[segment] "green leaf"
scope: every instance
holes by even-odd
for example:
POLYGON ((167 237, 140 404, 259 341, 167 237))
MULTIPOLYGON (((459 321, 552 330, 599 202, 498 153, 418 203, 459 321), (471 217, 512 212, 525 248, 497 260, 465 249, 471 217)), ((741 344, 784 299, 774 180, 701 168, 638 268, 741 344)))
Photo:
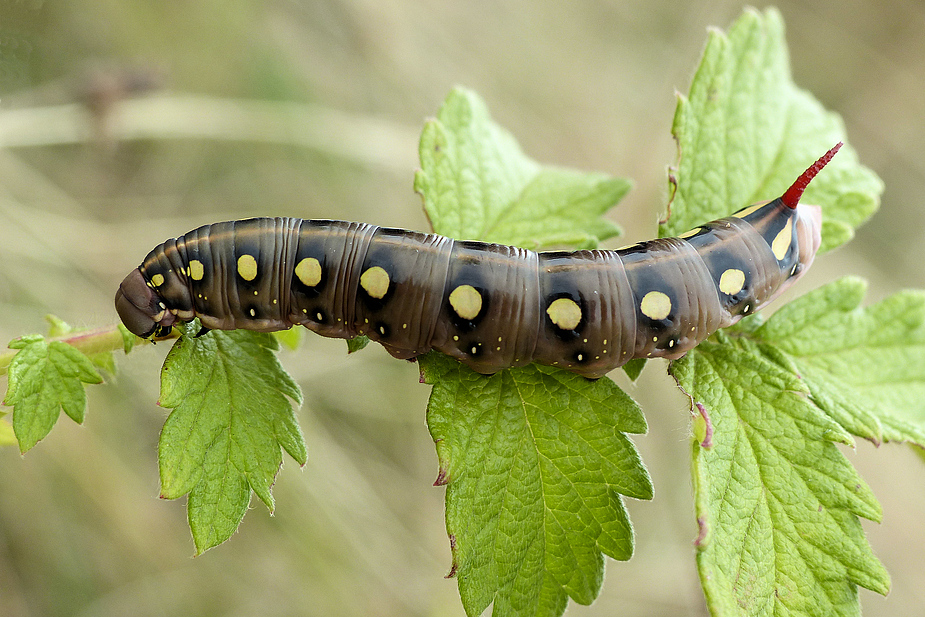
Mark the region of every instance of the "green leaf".
POLYGON ((834 443, 852 444, 850 434, 810 401, 807 385, 748 338, 719 333, 670 367, 681 387, 703 406, 712 431, 710 447, 694 444, 693 463, 696 509, 701 532, 698 544, 698 566, 708 605, 715 615, 859 615, 857 585, 885 594, 889 587, 888 575, 867 544, 858 516, 880 521, 880 505, 834 443))
POLYGON ((252 489, 272 512, 274 505, 271 488, 282 461, 283 449, 301 465, 307 460, 306 447, 290 401, 301 403, 301 392, 290 376, 280 366, 275 354, 279 345, 271 334, 243 331, 213 331, 199 338, 192 337, 199 324, 182 326, 184 334, 168 353, 162 373, 160 405, 174 409, 164 424, 159 445, 159 456, 162 497, 172 499, 189 493, 188 512, 190 526, 198 554, 220 544, 236 530, 249 504, 252 489))
MULTIPOLYGON (((712 31, 687 97, 679 96, 672 130, 678 143, 679 159, 672 181, 675 188, 668 221, 660 227, 660 236, 676 235, 706 221, 722 217, 750 203, 776 198, 814 161, 838 141, 847 141, 840 117, 826 110, 808 93, 797 88, 791 78, 782 18, 774 8, 762 13, 748 9, 727 33, 712 31)), ((854 151, 847 143, 805 192, 802 202, 823 206, 822 253, 846 242, 853 236, 854 230, 876 211, 883 186, 876 174, 859 164, 854 151)))
POLYGON ((420 358, 426 382, 434 385, 427 412, 428 425, 437 447, 440 469, 437 484, 447 484, 447 527, 453 549, 453 571, 458 578, 461 598, 468 615, 478 615, 493 601, 495 615, 561 615, 569 598, 586 605, 598 596, 603 576, 603 554, 618 559, 629 559, 633 549, 633 533, 620 495, 649 500, 652 495, 651 481, 626 433, 643 433, 647 427, 638 406, 608 378, 593 382, 555 368, 534 366, 504 370, 490 377, 479 375, 446 356, 432 353, 420 358))
POLYGON ((301 342, 305 332, 305 328, 301 327, 292 327, 288 329, 272 332, 272 334, 277 340, 279 342, 291 350, 297 350, 301 342))
POLYGON ((420 143, 421 168, 415 176, 415 190, 423 196, 425 208, 435 232, 457 239, 504 243, 529 248, 565 244, 586 248, 595 246, 599 240, 617 235, 620 229, 611 222, 601 219, 600 215, 618 202, 630 189, 629 181, 596 173, 588 173, 559 168, 541 166, 524 155, 514 138, 491 120, 485 104, 471 91, 457 88, 449 94, 437 117, 425 124, 420 143))
POLYGON ((101 383, 102 379, 90 360, 84 354, 67 344, 59 341, 48 342, 41 335, 29 335, 13 341, 8 347, 20 350, 12 359, 9 369, 8 390, 3 404, 13 406, 13 427, 19 443, 20 450, 24 453, 33 447, 50 432, 57 420, 61 408, 75 422, 82 423, 86 406, 86 395, 83 384, 101 383))
POLYGON ((365 348, 369 344, 370 340, 368 337, 361 335, 350 339, 346 341, 348 349, 348 354, 357 352, 365 348))
POLYGON ((122 338, 123 344, 123 350, 126 355, 131 352, 136 342, 141 339, 127 330, 121 322, 118 325, 118 330, 122 338))
MULTIPOLYGON (((581 603, 590 603, 599 592, 603 574, 603 554, 627 560, 632 552, 632 531, 619 495, 651 498, 651 481, 624 432, 644 432, 646 425, 634 402, 606 378, 595 382, 546 366, 501 371, 492 377, 480 376, 447 357, 431 354, 422 358, 422 371, 434 387, 428 408, 428 423, 442 464, 438 484, 447 483, 447 522, 463 604, 470 615, 478 615, 492 601, 496 615, 560 615, 570 597, 581 603)), ((457 89, 449 94, 436 119, 425 126, 420 143, 421 168, 414 181, 436 233, 456 238, 490 241, 532 248, 557 244, 590 247, 619 230, 599 217, 629 190, 629 182, 596 174, 542 166, 525 156, 512 136, 490 120, 485 104, 469 91, 457 89)))
POLYGON ((858 278, 848 277, 807 294, 782 308, 754 333, 755 337, 776 347, 797 373, 803 377, 816 404, 851 433, 878 443, 884 440, 906 440, 925 447, 925 291, 905 291, 894 295, 873 306, 860 308, 867 284, 858 278))
POLYGON ((636 358, 624 364, 622 368, 629 378, 633 381, 637 379, 646 365, 646 358, 636 358))

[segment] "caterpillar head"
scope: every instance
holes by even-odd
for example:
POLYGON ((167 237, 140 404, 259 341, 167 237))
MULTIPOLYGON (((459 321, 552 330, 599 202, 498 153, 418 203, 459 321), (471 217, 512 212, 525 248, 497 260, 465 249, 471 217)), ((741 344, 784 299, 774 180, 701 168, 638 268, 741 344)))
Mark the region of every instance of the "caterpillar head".
POLYGON ((176 317, 167 308, 156 292, 148 285, 139 269, 135 269, 122 281, 115 297, 115 305, 120 318, 127 329, 134 334, 142 338, 160 337, 169 334, 176 317))

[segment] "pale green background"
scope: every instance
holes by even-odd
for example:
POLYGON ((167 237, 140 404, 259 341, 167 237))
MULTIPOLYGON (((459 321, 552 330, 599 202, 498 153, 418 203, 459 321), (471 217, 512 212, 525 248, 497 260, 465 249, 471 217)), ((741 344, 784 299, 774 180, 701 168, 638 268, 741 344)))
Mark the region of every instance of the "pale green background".
MULTIPOLYGON (((94 71, 136 66, 160 74, 165 96, 201 95, 218 98, 300 102, 352 115, 344 124, 328 121, 306 138, 315 147, 247 143, 233 138, 244 127, 228 108, 212 112, 217 140, 165 138, 187 120, 164 105, 145 117, 151 139, 122 144, 24 146, 0 150, 0 341, 43 329, 42 315, 51 311, 77 326, 96 327, 113 323, 112 296, 121 278, 158 242, 210 221, 256 215, 340 218, 426 230, 426 220, 411 189, 419 126, 455 83, 479 91, 496 117, 537 160, 632 177, 637 187, 611 216, 628 230, 613 246, 650 237, 666 197, 666 166, 676 154, 669 132, 676 90, 686 90, 710 25, 726 27, 743 9, 733 2, 595 1, 415 2, 410 0, 290 1, 0 1, 0 111, 51 109, 49 117, 19 113, 17 140, 53 142, 85 126, 66 112, 94 71)), ((443 580, 450 563, 435 456, 423 419, 427 388, 418 384, 415 365, 390 360, 378 345, 347 359, 343 343, 308 336, 303 349, 282 356, 306 395, 299 415, 309 447, 309 463, 302 471, 289 459, 276 485, 277 513, 272 518, 258 501, 231 542, 194 559, 182 502, 158 501, 156 442, 165 411, 157 407, 157 371, 167 344, 119 359, 121 371, 113 385, 91 388, 85 427, 65 420, 24 459, 13 448, 0 452, 0 614, 12 616, 335 615, 462 616, 454 580, 443 580)), ((925 121, 925 9, 919 2, 847 0, 835 3, 782 2, 796 82, 844 117, 851 144, 887 184, 882 210, 851 245, 821 258, 793 293, 802 293, 846 272, 869 277, 873 299, 905 286, 925 287, 925 121)), ((637 554, 630 563, 608 563, 604 592, 593 608, 571 606, 569 615, 705 615, 695 567, 686 402, 668 383, 662 363, 651 363, 639 385, 628 389, 646 408, 651 433, 635 439, 654 478, 656 500, 628 503, 637 531, 637 554)), ((874 548, 893 575, 893 591, 888 600, 862 590, 865 615, 912 615, 924 606, 925 470, 906 448, 862 443, 850 456, 884 505, 883 525, 865 524, 874 548)), ((217 101, 198 100, 186 109, 201 110, 217 101)), ((187 132, 205 131, 205 123, 194 119, 187 132)))

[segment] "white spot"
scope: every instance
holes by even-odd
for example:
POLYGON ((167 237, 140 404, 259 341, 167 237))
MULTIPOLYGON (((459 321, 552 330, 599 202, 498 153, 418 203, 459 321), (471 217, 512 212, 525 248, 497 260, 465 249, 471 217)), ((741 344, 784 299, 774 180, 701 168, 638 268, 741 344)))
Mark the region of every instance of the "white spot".
POLYGON ((478 352, 478 347, 475 345, 474 344, 471 348, 470 352, 474 355, 475 354, 478 352))
POLYGON ((578 353, 576 357, 577 361, 581 362, 582 360, 583 362, 583 354, 578 353))
POLYGON ((549 305, 546 311, 553 323, 559 328, 563 330, 574 330, 580 323, 582 316, 581 308, 575 301, 569 298, 558 298, 549 305))
POLYGON ((316 313, 316 315, 317 321, 323 321, 323 314, 320 312, 316 313))
POLYGON ((745 276, 743 270, 731 268, 724 271, 720 278, 719 285, 720 291, 730 296, 738 293, 743 289, 745 282, 745 276))
POLYGON ((451 292, 448 299, 452 308, 461 319, 471 320, 478 316, 482 308, 482 298, 480 293, 473 287, 469 285, 460 285, 451 292))
POLYGON ((390 283, 390 278, 388 273, 380 266, 373 266, 361 274, 360 281, 360 285, 367 293, 370 296, 377 299, 382 299, 388 291, 390 283))
POLYGON ((669 345, 668 343, 669 348, 673 348, 675 344, 675 340, 671 339, 670 341, 669 339, 669 345))
POLYGON ((664 293, 657 291, 649 291, 643 298, 640 304, 640 311, 647 317, 655 321, 659 321, 668 317, 672 308, 670 298, 664 293))
POLYGON ((385 326, 380 326, 379 331, 381 335, 385 335, 386 334, 386 330, 385 326))
POLYGON ((166 305, 162 302, 159 302, 158 305, 161 309, 166 309, 166 305))
POLYGON ((256 316, 256 312, 255 309, 251 308, 249 312, 252 318, 256 316))

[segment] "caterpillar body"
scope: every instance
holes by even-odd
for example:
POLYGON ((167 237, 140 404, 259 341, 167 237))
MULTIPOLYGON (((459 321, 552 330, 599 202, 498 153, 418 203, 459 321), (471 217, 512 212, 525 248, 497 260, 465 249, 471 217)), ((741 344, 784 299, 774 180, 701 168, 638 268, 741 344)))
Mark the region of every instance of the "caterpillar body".
POLYGON ((678 237, 651 240, 618 250, 585 250, 573 252, 537 252, 504 245, 454 240, 438 235, 338 221, 285 218, 259 218, 206 225, 156 247, 121 283, 114 302, 127 329, 141 337, 165 336, 175 323, 199 317, 204 329, 275 331, 301 325, 324 336, 346 338, 363 335, 382 344, 395 358, 411 358, 436 348, 484 374, 533 362, 560 367, 594 379, 634 358, 680 357, 712 333, 763 307, 801 276, 811 264, 820 244, 821 209, 798 203, 804 189, 841 146, 841 142, 808 168, 780 198, 743 208, 731 216, 706 223, 678 237))

